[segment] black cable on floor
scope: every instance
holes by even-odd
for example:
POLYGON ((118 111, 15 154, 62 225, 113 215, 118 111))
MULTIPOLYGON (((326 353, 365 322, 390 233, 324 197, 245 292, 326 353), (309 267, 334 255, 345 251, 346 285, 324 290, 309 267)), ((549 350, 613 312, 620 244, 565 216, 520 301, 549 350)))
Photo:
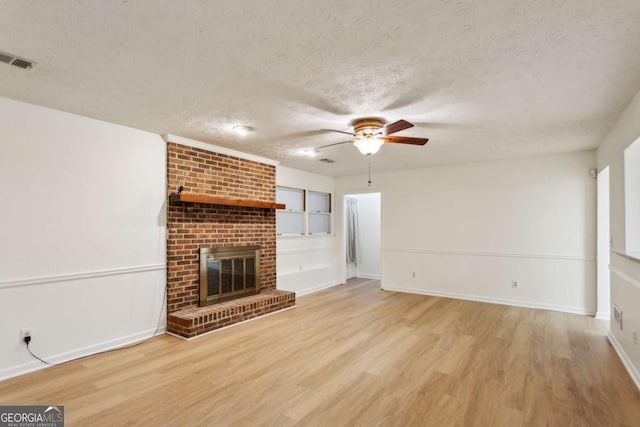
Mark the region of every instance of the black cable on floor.
POLYGON ((26 344, 28 352, 36 359, 47 365, 52 365, 52 364, 46 361, 34 354, 31 350, 29 346, 29 345, 28 341, 26 344))

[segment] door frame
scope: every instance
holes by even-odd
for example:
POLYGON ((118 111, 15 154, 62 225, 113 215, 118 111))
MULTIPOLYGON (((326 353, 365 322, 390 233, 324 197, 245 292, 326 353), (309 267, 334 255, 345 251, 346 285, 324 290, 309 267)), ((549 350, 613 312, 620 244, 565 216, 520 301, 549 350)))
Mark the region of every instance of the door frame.
POLYGON ((607 166, 597 173, 597 257, 596 255, 597 265, 596 318, 605 320, 609 320, 610 316, 610 272, 609 268, 611 244, 610 229, 610 168, 607 166))
POLYGON ((340 258, 340 276, 342 283, 346 283, 347 279, 346 246, 346 197, 355 196, 363 194, 369 194, 376 193, 380 195, 380 201, 379 205, 380 213, 380 258, 381 262, 380 269, 380 287, 381 289, 384 278, 384 249, 384 234, 383 230, 384 212, 383 206, 384 194, 382 190, 376 189, 358 189, 360 190, 346 191, 341 191, 338 195, 338 199, 341 205, 339 219, 341 223, 337 228, 340 232, 339 256, 340 258))

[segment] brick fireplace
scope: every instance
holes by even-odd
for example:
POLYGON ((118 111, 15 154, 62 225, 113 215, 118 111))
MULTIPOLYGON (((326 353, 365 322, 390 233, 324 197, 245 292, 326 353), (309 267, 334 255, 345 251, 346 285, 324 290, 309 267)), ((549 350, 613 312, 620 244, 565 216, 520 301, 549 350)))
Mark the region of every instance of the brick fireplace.
POLYGON ((167 142, 168 201, 167 212, 168 237, 167 246, 167 331, 186 337, 192 337, 234 323, 294 305, 295 293, 276 290, 276 226, 274 209, 239 206, 228 206, 208 203, 176 202, 176 194, 179 188, 183 194, 250 200, 267 205, 275 202, 275 166, 171 142, 167 142), (246 246, 259 247, 259 257, 260 273, 259 294, 201 307, 199 303, 200 293, 200 248, 229 248, 246 246))

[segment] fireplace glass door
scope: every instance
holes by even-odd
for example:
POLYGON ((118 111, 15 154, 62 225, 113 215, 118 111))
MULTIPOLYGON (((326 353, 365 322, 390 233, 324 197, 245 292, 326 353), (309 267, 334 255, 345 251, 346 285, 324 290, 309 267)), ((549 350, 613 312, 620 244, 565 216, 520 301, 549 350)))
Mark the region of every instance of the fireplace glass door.
POLYGON ((226 248, 200 248, 200 255, 200 302, 201 306, 259 293, 259 268, 260 248, 256 246, 250 247, 226 248))

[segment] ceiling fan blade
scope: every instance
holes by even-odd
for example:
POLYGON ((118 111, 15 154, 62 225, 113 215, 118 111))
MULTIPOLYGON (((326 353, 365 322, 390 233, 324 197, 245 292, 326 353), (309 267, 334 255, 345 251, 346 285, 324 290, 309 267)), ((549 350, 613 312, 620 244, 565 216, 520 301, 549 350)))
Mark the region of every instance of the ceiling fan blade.
POLYGON ((408 144, 415 145, 425 145, 429 140, 426 138, 418 138, 399 136, 384 136, 379 138, 388 143, 408 144))
POLYGON ((314 148, 316 149, 316 150, 330 147, 347 143, 350 143, 354 141, 350 140, 346 140, 348 141, 344 141, 327 145, 314 148))
POLYGON ((429 129, 442 130, 474 130, 478 129, 482 127, 481 125, 473 124, 458 122, 452 122, 448 123, 444 122, 414 122, 415 125, 429 129))
POLYGON ((414 126, 413 124, 407 121, 401 119, 395 122, 385 126, 383 131, 385 135, 389 135, 406 129, 410 128, 414 126))
POLYGON ((356 136, 353 132, 349 132, 345 131, 330 129, 320 129, 320 131, 331 132, 335 132, 345 134, 352 136, 356 136))

